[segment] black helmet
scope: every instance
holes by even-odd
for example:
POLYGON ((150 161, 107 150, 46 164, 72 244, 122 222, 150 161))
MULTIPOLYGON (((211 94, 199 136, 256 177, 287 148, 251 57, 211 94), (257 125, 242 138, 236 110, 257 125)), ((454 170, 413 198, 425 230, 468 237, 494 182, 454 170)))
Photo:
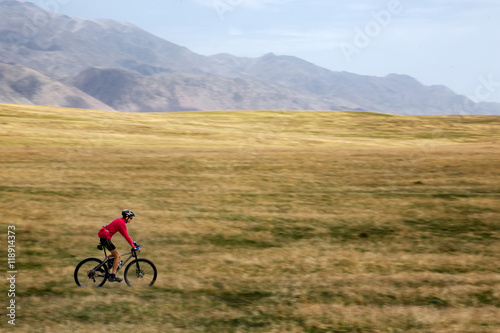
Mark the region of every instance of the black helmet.
POLYGON ((122 211, 122 214, 123 218, 135 217, 135 214, 130 210, 126 209, 122 211))

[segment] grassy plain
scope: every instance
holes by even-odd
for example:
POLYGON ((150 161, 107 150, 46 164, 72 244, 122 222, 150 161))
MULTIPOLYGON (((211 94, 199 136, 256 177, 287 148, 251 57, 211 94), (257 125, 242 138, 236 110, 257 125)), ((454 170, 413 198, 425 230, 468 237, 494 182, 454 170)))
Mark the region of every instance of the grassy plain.
MULTIPOLYGON (((119 330, 153 332, 500 332, 500 117, 484 116, 413 117, 353 112, 202 112, 158 114, 135 114, 10 105, 0 105, 0 195, 2 206, 0 226, 5 241, 9 224, 16 226, 16 332, 106 332, 119 330), (93 290, 78 288, 73 280, 73 269, 82 258, 102 256, 96 248, 98 228, 120 215, 122 208, 133 209, 137 217, 129 226, 129 234, 145 248, 140 255, 153 261, 160 271, 156 284, 147 290, 133 289, 123 284, 109 284, 93 290)), ((0 331, 13 330, 6 317, 7 282, 0 285, 2 296, 0 331)), ((114 241, 122 253, 129 248, 119 234, 114 241)), ((7 245, 2 242, 3 267, 6 271, 7 245)))

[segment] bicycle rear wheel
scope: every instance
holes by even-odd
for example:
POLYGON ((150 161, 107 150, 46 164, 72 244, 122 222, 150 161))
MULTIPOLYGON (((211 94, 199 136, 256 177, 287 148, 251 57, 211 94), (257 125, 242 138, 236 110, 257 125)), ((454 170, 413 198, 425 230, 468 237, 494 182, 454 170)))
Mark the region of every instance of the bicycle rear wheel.
POLYGON ((94 268, 99 265, 102 261, 96 258, 88 258, 81 261, 76 267, 74 273, 74 279, 77 285, 81 287, 100 287, 106 283, 109 274, 107 270, 105 264, 97 270, 94 268))
POLYGON ((142 259, 137 259, 128 264, 124 272, 124 278, 128 286, 148 287, 153 285, 157 277, 157 270, 154 264, 150 261, 146 259, 140 258, 142 259))

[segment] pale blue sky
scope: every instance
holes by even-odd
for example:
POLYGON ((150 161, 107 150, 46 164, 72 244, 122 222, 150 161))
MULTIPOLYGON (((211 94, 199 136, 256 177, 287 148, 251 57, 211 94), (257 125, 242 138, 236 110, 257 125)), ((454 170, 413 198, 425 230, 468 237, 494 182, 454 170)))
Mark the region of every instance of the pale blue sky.
POLYGON ((367 75, 385 76, 390 73, 407 74, 428 85, 444 84, 456 92, 467 96, 477 101, 500 101, 500 1, 494 0, 272 0, 143 0, 139 1, 125 0, 31 0, 35 4, 63 14, 91 19, 104 18, 130 22, 158 36, 203 55, 228 53, 239 56, 257 57, 270 52, 280 55, 293 55, 329 69, 367 75))

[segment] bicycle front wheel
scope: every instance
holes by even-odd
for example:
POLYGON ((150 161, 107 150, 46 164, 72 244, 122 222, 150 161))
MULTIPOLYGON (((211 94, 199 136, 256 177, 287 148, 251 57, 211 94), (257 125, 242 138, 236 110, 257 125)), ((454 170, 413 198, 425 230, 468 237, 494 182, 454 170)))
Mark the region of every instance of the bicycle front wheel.
POLYGON ((124 272, 124 278, 128 286, 148 287, 153 285, 157 277, 157 270, 154 264, 150 261, 146 259, 141 259, 134 260, 129 264, 127 266, 124 272))
POLYGON ((109 274, 104 264, 99 269, 95 270, 95 267, 99 265, 102 261, 96 258, 87 258, 80 262, 76 267, 74 273, 74 279, 77 285, 81 287, 100 287, 105 284, 109 274))

